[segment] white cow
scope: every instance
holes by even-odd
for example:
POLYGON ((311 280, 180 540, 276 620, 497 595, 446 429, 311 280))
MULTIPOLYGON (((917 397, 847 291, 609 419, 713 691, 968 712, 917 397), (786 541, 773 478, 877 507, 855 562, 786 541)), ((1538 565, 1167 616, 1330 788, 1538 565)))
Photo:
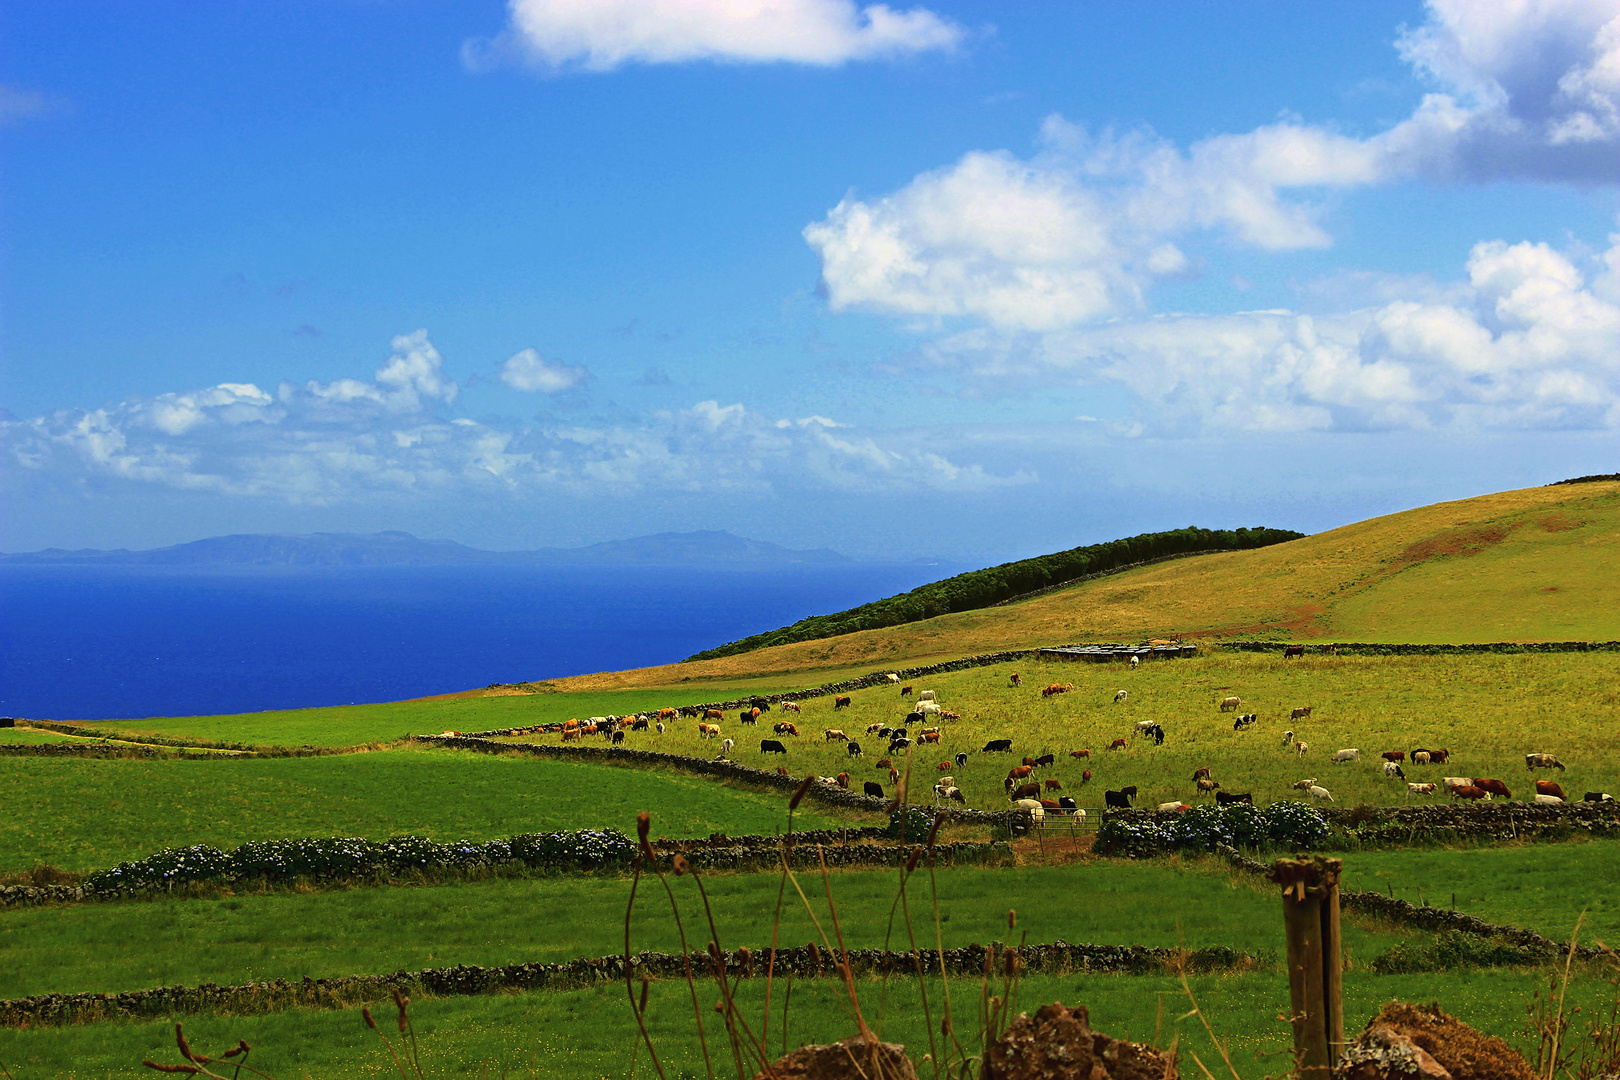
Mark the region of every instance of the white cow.
POLYGON ((1126 701, 1128 695, 1128 691, 1124 689, 1119 689, 1114 696, 1113 702, 1117 704, 1126 701))
POLYGON ((1297 752, 1298 756, 1302 757, 1307 753, 1309 746, 1307 741, 1302 740, 1297 743, 1297 752))
POLYGON ((916 711, 924 715, 938 715, 943 712, 942 708, 935 702, 933 700, 920 702, 916 707, 916 711))
POLYGON ((657 733, 661 735, 666 732, 666 725, 661 721, 657 723, 656 728, 657 733))
POLYGON ((918 692, 916 700, 919 702, 933 702, 937 701, 935 691, 931 690, 923 690, 918 692))
POLYGON ((1400 767, 1396 762, 1386 761, 1383 765, 1383 774, 1385 778, 1390 778, 1405 777, 1400 767))
POLYGON ((897 673, 888 673, 885 677, 887 682, 891 684, 897 684, 902 681, 897 673))
POLYGON ((1360 748, 1348 748, 1339 750, 1333 754, 1331 759, 1333 763, 1340 763, 1359 762, 1360 748))
POLYGON ((1132 655, 1129 662, 1132 669, 1138 668, 1140 661, 1138 656, 1132 655))
POLYGON ((1314 786, 1309 789, 1309 794, 1318 799, 1333 802, 1333 798, 1328 789, 1318 786, 1314 786))
POLYGON ((723 740, 721 747, 722 756, 730 754, 734 746, 734 742, 730 737, 723 740))
POLYGON ((1298 790, 1307 791, 1317 784, 1317 778, 1309 778, 1294 782, 1293 787, 1298 790))
POLYGON ((1016 808, 1029 811, 1036 822, 1043 821, 1045 814, 1045 809, 1038 799, 1021 799, 1014 804, 1016 808))
POLYGON ((1473 782, 1471 777, 1453 777, 1443 777, 1441 781, 1442 785, 1448 792, 1459 787, 1471 786, 1473 782))
POLYGON ((1153 719, 1138 721, 1135 726, 1135 730, 1138 735, 1144 735, 1150 732, 1156 723, 1153 719))

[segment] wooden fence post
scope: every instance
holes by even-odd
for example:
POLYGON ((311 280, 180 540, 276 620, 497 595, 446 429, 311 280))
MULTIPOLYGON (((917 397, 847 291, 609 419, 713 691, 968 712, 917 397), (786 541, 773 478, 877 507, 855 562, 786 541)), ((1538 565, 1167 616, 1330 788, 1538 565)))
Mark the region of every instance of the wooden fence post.
POLYGON ((1268 877, 1282 886, 1282 893, 1291 999, 1291 1014, 1299 1076, 1308 1080, 1326 1080, 1345 1045, 1342 1003, 1342 946, 1340 932, 1339 878, 1343 860, 1317 858, 1309 860, 1277 859, 1268 877))

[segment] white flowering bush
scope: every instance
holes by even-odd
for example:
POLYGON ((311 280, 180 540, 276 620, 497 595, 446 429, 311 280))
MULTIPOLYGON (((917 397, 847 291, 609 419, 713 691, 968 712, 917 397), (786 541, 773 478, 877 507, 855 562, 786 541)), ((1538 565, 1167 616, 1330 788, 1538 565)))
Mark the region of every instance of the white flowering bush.
POLYGON ((1301 803, 1284 801, 1259 809, 1248 803, 1200 806, 1172 815, 1107 817, 1099 829, 1094 848, 1100 853, 1130 857, 1142 857, 1175 851, 1213 851, 1218 844, 1236 847, 1276 847, 1300 850, 1311 848, 1327 836, 1330 828, 1323 814, 1301 803))

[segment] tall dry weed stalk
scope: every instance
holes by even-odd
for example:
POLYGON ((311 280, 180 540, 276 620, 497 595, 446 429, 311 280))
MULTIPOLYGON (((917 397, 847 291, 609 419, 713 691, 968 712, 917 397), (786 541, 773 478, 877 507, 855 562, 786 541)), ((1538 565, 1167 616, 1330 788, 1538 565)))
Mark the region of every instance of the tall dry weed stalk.
POLYGON ((161 1073, 199 1076, 213 1080, 240 1080, 241 1072, 245 1069, 251 1074, 271 1080, 268 1074, 246 1063, 246 1058, 252 1047, 244 1040, 240 1040, 236 1046, 213 1057, 194 1050, 185 1036, 182 1023, 176 1022, 175 1034, 178 1051, 184 1060, 180 1063, 166 1064, 144 1059, 143 1065, 161 1073), (231 1077, 226 1077, 209 1069, 210 1064, 225 1066, 227 1062, 232 1069, 231 1077))

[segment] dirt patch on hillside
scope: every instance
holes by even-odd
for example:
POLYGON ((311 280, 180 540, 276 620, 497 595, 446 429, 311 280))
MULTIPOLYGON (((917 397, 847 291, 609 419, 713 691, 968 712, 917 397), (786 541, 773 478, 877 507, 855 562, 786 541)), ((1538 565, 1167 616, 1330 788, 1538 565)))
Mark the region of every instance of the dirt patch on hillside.
POLYGON ((1586 522, 1582 519, 1576 518, 1564 512, 1560 511, 1536 519, 1537 524, 1546 532, 1553 533, 1581 528, 1586 522))
POLYGON ((1392 569, 1400 569, 1445 556, 1469 557, 1480 554, 1506 540, 1513 531, 1522 526, 1523 521, 1504 525, 1493 525, 1477 528, 1462 528, 1410 545, 1392 561, 1392 569))
POLYGON ((1242 625, 1230 625, 1190 632, 1184 636, 1194 639, 1217 639, 1241 636, 1250 636, 1285 631, 1292 637, 1312 638, 1328 634, 1327 618, 1329 614, 1329 604, 1318 601, 1299 604, 1286 608, 1276 617, 1242 625))

